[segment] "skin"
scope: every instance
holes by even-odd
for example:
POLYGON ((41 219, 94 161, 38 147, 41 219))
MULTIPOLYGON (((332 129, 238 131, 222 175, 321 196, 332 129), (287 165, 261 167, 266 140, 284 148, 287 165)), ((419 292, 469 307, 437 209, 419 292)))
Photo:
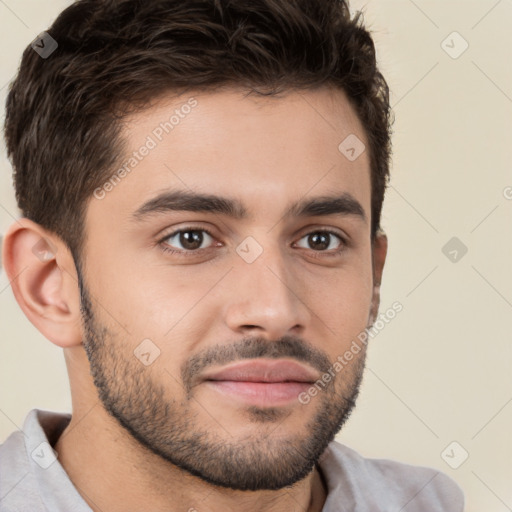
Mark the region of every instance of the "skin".
MULTIPOLYGON (((16 299, 31 322, 52 342, 64 349, 72 393, 72 420, 55 445, 60 463, 91 508, 96 511, 219 511, 321 511, 326 498, 326 484, 315 462, 349 415, 355 401, 366 355, 364 347, 327 387, 305 405, 295 400, 281 406, 252 406, 212 389, 200 379, 206 373, 245 359, 297 361, 321 375, 378 315, 380 283, 387 250, 387 238, 381 231, 372 242, 370 230, 370 167, 368 151, 352 162, 337 150, 340 142, 353 133, 368 146, 363 128, 343 91, 324 88, 269 98, 246 96, 236 89, 196 93, 197 106, 127 175, 101 199, 90 198, 86 216, 86 240, 81 269, 77 269, 66 245, 54 234, 24 217, 10 226, 4 242, 3 259, 16 299), (211 212, 167 211, 134 222, 132 213, 146 201, 171 188, 239 199, 251 216, 243 220, 211 212), (351 195, 361 206, 366 218, 351 214, 284 218, 287 206, 296 201, 334 193, 351 195), (210 229, 212 237, 203 232, 202 253, 188 249, 182 236, 167 236, 192 224, 194 230, 210 229), (263 251, 251 264, 238 254, 236 248, 250 235, 263 251), (133 352, 147 338, 160 351, 158 357, 146 367, 133 352), (331 234, 326 249, 308 235, 327 228, 346 238, 347 244, 331 234), (46 259, 37 258, 32 251, 35 244, 50 251, 46 259), (187 253, 181 256, 162 251, 162 245, 187 253)), ((161 97, 149 108, 125 119, 123 131, 128 154, 138 149, 157 126, 190 97, 161 97)))

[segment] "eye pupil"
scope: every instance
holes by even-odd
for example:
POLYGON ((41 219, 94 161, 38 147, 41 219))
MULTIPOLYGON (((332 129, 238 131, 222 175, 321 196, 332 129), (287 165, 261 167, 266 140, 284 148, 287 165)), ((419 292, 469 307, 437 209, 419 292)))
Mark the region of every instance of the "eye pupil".
POLYGON ((187 230, 189 231, 184 231, 180 233, 180 242, 185 249, 191 250, 200 248, 202 244, 203 240, 203 236, 202 231, 196 230, 187 230))
POLYGON ((324 249, 328 248, 329 244, 330 235, 327 233, 313 233, 315 234, 310 234, 307 241, 312 242, 313 247, 316 243, 317 244, 316 249, 324 249))

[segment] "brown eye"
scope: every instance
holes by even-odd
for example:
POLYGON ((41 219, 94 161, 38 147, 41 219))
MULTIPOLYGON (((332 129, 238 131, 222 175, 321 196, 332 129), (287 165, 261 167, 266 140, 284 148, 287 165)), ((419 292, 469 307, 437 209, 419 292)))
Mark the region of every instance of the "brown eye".
POLYGON ((163 245, 167 245, 177 249, 177 252, 196 251, 206 247, 202 247, 203 243, 209 239, 213 240, 213 238, 205 229, 197 229, 185 228, 174 232, 167 236, 162 241, 163 245))
POLYGON ((304 248, 322 252, 328 249, 334 250, 344 246, 344 241, 340 235, 331 231, 325 231, 321 230, 319 231, 315 231, 307 234, 300 240, 306 240, 306 247, 302 246, 298 243, 297 245, 304 248), (336 239, 338 240, 338 244, 336 244, 336 239))

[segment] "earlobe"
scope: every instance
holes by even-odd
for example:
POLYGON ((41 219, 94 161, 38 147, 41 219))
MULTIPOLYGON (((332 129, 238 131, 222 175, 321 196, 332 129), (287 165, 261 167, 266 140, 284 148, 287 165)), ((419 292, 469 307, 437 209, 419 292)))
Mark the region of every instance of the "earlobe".
POLYGON ((380 303, 380 287, 382 279, 383 271, 387 253, 388 245, 387 235, 382 231, 378 231, 372 244, 372 255, 373 277, 373 290, 371 307, 370 312, 369 325, 373 324, 377 317, 380 303))
POLYGON ((82 342, 80 315, 79 290, 73 258, 65 244, 54 234, 47 231, 41 226, 26 218, 21 218, 10 226, 4 238, 2 253, 2 260, 16 300, 29 320, 44 336, 55 344, 64 348, 78 345, 82 342))

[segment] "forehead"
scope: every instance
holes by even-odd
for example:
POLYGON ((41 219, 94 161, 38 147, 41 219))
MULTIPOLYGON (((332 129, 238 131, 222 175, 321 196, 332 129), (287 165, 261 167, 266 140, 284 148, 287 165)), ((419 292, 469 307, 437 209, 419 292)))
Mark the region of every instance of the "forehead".
POLYGON ((90 208, 110 208, 130 218, 145 203, 170 189, 235 198, 245 206, 246 218, 254 219, 257 213, 281 216, 299 197, 349 194, 360 202, 369 218, 370 212, 370 168, 366 135, 356 113, 341 90, 323 88, 318 90, 292 91, 280 96, 265 97, 250 95, 236 89, 163 96, 150 107, 124 119, 122 133, 126 149, 118 170, 114 169, 112 183, 102 201, 92 201, 90 208))

